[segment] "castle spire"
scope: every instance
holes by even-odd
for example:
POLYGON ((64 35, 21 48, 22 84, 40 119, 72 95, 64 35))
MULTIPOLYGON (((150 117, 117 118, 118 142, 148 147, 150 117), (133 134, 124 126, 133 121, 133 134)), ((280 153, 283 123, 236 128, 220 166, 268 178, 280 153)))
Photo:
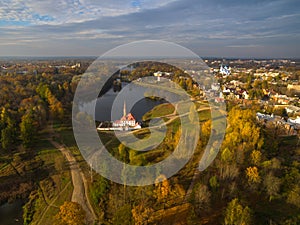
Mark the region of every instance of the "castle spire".
POLYGON ((124 101, 123 112, 123 116, 126 117, 126 101, 124 101))

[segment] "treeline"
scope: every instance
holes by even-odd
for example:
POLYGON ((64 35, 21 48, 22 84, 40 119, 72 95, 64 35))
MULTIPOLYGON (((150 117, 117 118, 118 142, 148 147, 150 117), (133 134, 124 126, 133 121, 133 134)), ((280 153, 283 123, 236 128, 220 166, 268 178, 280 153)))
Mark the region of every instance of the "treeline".
POLYGON ((162 72, 167 72, 171 74, 172 75, 164 75, 164 77, 169 79, 176 83, 182 88, 192 95, 196 95, 199 94, 198 84, 191 78, 189 74, 186 73, 180 69, 174 66, 165 63, 153 62, 149 61, 149 62, 145 61, 147 62, 141 62, 133 64, 133 66, 134 70, 130 72, 131 71, 121 71, 122 76, 127 76, 129 80, 136 80, 139 78, 150 76, 153 76, 155 72, 161 71, 162 72))

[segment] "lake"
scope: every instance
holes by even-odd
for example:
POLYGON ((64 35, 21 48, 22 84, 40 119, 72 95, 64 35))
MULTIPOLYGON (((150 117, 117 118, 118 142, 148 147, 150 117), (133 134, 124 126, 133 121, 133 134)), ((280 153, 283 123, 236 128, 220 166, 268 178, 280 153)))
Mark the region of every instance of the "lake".
POLYGON ((141 121, 144 114, 152 109, 157 105, 167 102, 164 100, 154 100, 144 97, 146 92, 150 92, 143 87, 132 83, 128 84, 126 83, 122 83, 122 88, 121 92, 115 92, 111 89, 97 100, 96 107, 96 113, 95 117, 97 121, 113 121, 119 119, 123 116, 124 102, 126 106, 126 113, 131 112, 137 121, 141 121), (114 108, 112 109, 113 104, 115 104, 114 108))
POLYGON ((0 206, 0 224, 3 225, 14 225, 23 224, 23 219, 22 217, 23 213, 23 209, 22 209, 24 202, 24 200, 22 200, 18 199, 11 203, 6 203, 0 206))

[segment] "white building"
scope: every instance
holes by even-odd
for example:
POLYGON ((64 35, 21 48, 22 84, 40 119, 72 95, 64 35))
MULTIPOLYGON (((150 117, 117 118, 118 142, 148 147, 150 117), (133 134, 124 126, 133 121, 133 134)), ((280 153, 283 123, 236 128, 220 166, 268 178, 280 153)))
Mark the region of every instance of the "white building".
POLYGON ((126 104, 124 101, 123 115, 121 119, 119 120, 114 121, 112 126, 116 128, 118 127, 125 128, 127 127, 128 128, 140 129, 141 127, 136 121, 136 120, 132 114, 130 113, 127 114, 126 111, 126 104))
POLYGON ((231 74, 231 68, 227 66, 223 66, 223 63, 220 68, 220 70, 219 70, 222 75, 226 75, 227 76, 231 74))

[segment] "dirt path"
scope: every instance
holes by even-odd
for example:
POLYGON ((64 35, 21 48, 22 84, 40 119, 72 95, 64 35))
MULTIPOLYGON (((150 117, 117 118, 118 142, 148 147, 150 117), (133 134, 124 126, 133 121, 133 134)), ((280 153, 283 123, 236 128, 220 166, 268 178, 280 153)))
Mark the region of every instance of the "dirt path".
POLYGON ((41 225, 42 221, 43 223, 44 218, 48 211, 49 211, 50 207, 53 207, 60 208, 56 205, 54 205, 55 201, 59 198, 60 194, 64 192, 68 187, 70 184, 70 182, 68 182, 65 186, 57 195, 49 204, 46 201, 47 206, 44 210, 40 218, 37 223, 39 225, 41 225))
POLYGON ((84 175, 79 166, 75 158, 72 154, 66 147, 51 139, 49 140, 51 144, 61 151, 61 152, 65 157, 69 163, 72 180, 73 186, 74 187, 71 201, 79 203, 86 212, 86 220, 87 224, 94 224, 95 220, 96 220, 96 216, 92 208, 86 193, 87 189, 87 183, 85 179, 84 175))

